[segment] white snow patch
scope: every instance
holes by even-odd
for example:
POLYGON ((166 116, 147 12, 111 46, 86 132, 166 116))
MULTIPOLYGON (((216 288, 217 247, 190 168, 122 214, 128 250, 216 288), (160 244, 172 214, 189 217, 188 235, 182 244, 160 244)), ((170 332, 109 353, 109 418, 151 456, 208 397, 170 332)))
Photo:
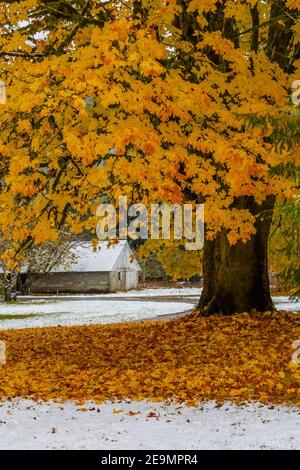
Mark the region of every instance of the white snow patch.
MULTIPOLYGON (((144 296, 148 297, 171 296, 191 296, 200 297, 203 288, 189 287, 177 288, 153 288, 138 290, 134 290, 128 291, 123 294, 126 296, 144 296)), ((116 293, 115 296, 120 295, 116 293)))
POLYGON ((296 312, 300 312, 300 298, 296 298, 292 301, 291 298, 287 296, 275 296, 274 295, 273 300, 277 309, 279 310, 283 310, 296 312))
MULTIPOLYGON (((66 294, 55 296, 57 295, 40 295, 44 299, 59 299, 62 297, 76 297, 80 298, 89 296, 98 297, 149 297, 172 296, 179 296, 200 297, 203 288, 198 288, 194 287, 190 288, 173 288, 154 288, 135 290, 126 291, 126 292, 121 291, 113 293, 89 294, 66 294)), ((19 297, 20 300, 25 299, 35 299, 39 297, 35 295, 25 295, 19 297)))
MULTIPOLYGON (((116 294, 95 294, 52 296, 48 295, 38 296, 25 296, 19 297, 17 302, 9 303, 0 302, 0 329, 8 329, 32 327, 54 326, 58 325, 65 326, 88 324, 100 324, 142 320, 170 314, 180 313, 190 310, 196 305, 196 301, 200 296, 201 288, 158 288, 114 293, 116 294), (157 301, 154 297, 158 298, 169 297, 164 301, 157 301), (143 301, 142 297, 147 297, 152 300, 143 301), (116 298, 116 300, 109 300, 109 297, 116 298), (8 315, 12 318, 2 318, 8 315), (179 302, 178 296, 182 297, 179 302), (15 316, 22 316, 16 319, 15 316)), ((300 300, 292 301, 286 296, 278 296, 273 299, 278 310, 300 312, 300 300)))
POLYGON ((54 326, 59 325, 63 326, 91 324, 99 324, 112 323, 141 320, 158 316, 183 312, 192 308, 191 303, 171 302, 157 302, 127 301, 89 300, 88 298, 80 300, 52 300, 35 302, 17 302, 10 304, 0 303, 0 330, 9 329, 54 326), (11 316, 12 318, 1 318, 1 316, 11 316), (14 318, 14 316, 20 316, 24 318, 14 318), (29 317, 26 315, 34 315, 29 317))
POLYGON ((127 402, 96 404, 89 402, 81 407, 69 401, 61 404, 50 402, 41 404, 25 399, 0 403, 0 449, 94 449, 98 450, 111 449, 142 449, 153 450, 166 449, 170 450, 183 449, 201 450, 206 449, 300 449, 300 409, 286 406, 277 406, 272 409, 257 403, 252 403, 242 406, 226 403, 217 409, 214 402, 208 402, 192 408, 181 405, 144 402, 127 402), (115 415, 112 410, 123 410, 115 415), (88 411, 78 411, 83 407, 88 411), (131 411, 139 414, 130 415, 131 411))

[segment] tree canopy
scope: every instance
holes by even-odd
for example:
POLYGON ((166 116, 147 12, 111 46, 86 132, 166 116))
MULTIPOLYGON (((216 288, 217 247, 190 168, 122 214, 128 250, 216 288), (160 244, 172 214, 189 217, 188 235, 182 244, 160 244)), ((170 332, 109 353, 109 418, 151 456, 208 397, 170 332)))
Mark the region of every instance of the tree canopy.
POLYGON ((224 228, 230 244, 247 241, 256 230, 254 225, 257 217, 244 204, 234 204, 247 196, 260 205, 270 196, 289 201, 297 191, 294 179, 275 168, 299 162, 299 148, 285 146, 278 148, 271 142, 272 126, 249 127, 240 117, 251 114, 275 116, 290 103, 292 82, 299 77, 300 25, 298 1, 173 0, 59 1, 23 0, 0 3, 0 78, 6 85, 6 103, 0 107, 0 232, 12 241, 7 256, 9 260, 28 244, 56 240, 62 225, 75 234, 96 227, 96 209, 101 199, 116 201, 121 194, 127 195, 130 202, 206 203, 207 238, 213 238, 224 228))

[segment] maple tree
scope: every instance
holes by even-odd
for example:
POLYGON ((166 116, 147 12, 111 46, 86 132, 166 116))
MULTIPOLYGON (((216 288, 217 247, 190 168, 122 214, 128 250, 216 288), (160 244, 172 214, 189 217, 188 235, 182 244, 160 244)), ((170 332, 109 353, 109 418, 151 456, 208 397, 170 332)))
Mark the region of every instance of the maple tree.
POLYGON ((291 200, 296 191, 295 181, 287 175, 271 170, 289 162, 296 163, 300 152, 287 147, 277 149, 270 140, 270 127, 248 128, 239 117, 256 112, 273 114, 289 102, 292 83, 299 68, 299 4, 294 0, 246 1, 189 0, 57 1, 25 0, 0 3, 0 79, 6 83, 7 102, 1 106, 0 125, 1 184, 0 193, 0 230, 3 237, 13 240, 6 255, 11 260, 31 244, 57 240, 61 226, 74 233, 96 229, 96 208, 101 200, 117 201, 120 194, 127 195, 129 202, 205 203, 206 237, 203 256, 204 287, 199 306, 205 314, 272 309, 267 270, 267 245, 275 198, 291 200))

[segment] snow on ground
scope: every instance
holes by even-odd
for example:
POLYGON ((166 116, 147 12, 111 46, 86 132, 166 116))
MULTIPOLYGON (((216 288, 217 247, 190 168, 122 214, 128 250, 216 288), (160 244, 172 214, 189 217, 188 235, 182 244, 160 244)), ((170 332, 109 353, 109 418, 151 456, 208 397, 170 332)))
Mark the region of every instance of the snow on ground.
MULTIPOLYGON (((98 294, 51 296, 27 296, 19 297, 17 302, 9 303, 0 302, 0 329, 52 326, 60 325, 64 326, 86 324, 99 324, 141 320, 187 311, 192 309, 196 304, 201 292, 201 288, 159 288, 157 289, 148 289, 125 292, 119 292, 115 294, 98 294), (142 301, 146 297, 153 300, 142 301), (110 297, 116 300, 109 300, 110 297)), ((286 310, 300 312, 300 300, 293 302, 287 297, 279 296, 274 298, 275 305, 280 310, 286 310)))
MULTIPOLYGON (((137 402, 108 403, 97 405, 90 402, 84 405, 79 405, 69 402, 61 404, 51 402, 40 404, 23 399, 0 403, 0 449, 177 449, 300 449, 300 409, 291 407, 267 407, 256 403, 240 406, 226 403, 221 407, 217 407, 211 402, 190 409, 184 405, 166 405, 157 403, 137 402)), ((0 303, 0 329, 58 325, 67 325, 131 321, 190 310, 193 306, 191 298, 199 297, 200 289, 194 288, 161 288, 115 294, 71 296, 73 298, 54 296, 32 297, 28 296, 10 304, 0 303), (164 297, 175 297, 173 302, 132 300, 129 297, 164 297), (123 296, 129 300, 109 300, 104 297, 123 296), (181 301, 174 301, 179 296, 191 297, 181 301)), ((293 302, 287 297, 273 297, 278 309, 300 311, 300 301, 293 302)))
MULTIPOLYGON (((153 288, 138 290, 127 291, 125 294, 127 296, 145 296, 149 297, 166 296, 194 296, 199 297, 203 288, 191 287, 175 287, 173 288, 153 288)), ((113 295, 119 295, 118 293, 113 295)))
POLYGON ((300 298, 295 298, 295 300, 291 300, 288 296, 275 296, 274 295, 273 300, 278 310, 284 310, 289 311, 300 312, 300 298))
POLYGON ((0 303, 0 330, 31 327, 37 327, 54 326, 58 325, 65 326, 71 325, 116 323, 126 321, 133 321, 145 319, 168 314, 183 312, 192 308, 191 303, 171 302, 114 301, 98 300, 90 300, 87 298, 80 300, 53 300, 37 302, 36 298, 33 303, 23 302, 18 302, 7 305, 8 304, 0 303))
POLYGON ((0 449, 122 449, 166 449, 171 450, 182 449, 300 449, 300 415, 299 408, 282 406, 269 408, 258 403, 239 406, 226 403, 218 409, 212 401, 190 409, 184 405, 168 405, 143 402, 93 404, 77 405, 70 402, 59 404, 51 402, 40 404, 23 399, 0 403, 0 449))
MULTIPOLYGON (((173 288, 152 288, 126 291, 126 292, 107 293, 97 294, 93 294, 93 297, 148 297, 171 296, 192 296, 199 297, 203 288, 191 287, 175 287, 173 288)), ((86 297, 86 294, 64 294, 63 297, 86 297)), ((43 298, 47 298, 51 299, 56 298, 61 298, 61 295, 56 296, 54 295, 42 295, 43 298)), ((28 295, 20 297, 20 299, 33 299, 38 296, 34 296, 28 295)))

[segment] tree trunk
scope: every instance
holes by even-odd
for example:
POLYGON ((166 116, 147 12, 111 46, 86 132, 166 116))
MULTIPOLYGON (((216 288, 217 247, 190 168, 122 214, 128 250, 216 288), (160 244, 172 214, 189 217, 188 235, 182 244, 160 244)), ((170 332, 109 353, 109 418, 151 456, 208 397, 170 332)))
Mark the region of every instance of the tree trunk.
POLYGON ((11 302, 13 299, 13 292, 11 286, 5 286, 4 289, 4 294, 3 298, 5 302, 11 302))
POLYGON ((17 278, 18 274, 15 272, 11 272, 3 276, 3 279, 2 284, 4 293, 3 294, 3 298, 5 302, 9 302, 17 300, 16 299, 17 282, 17 278))
POLYGON ((232 246, 228 242, 225 229, 212 241, 206 239, 204 244, 203 261, 204 285, 199 304, 199 309, 203 315, 208 316, 216 313, 231 314, 235 312, 248 312, 254 309, 261 312, 275 309, 270 295, 268 271, 268 240, 272 218, 274 203, 274 197, 269 197, 261 207, 255 203, 252 198, 239 198, 238 207, 245 206, 257 216, 256 227, 256 232, 247 243, 239 242, 232 246))

